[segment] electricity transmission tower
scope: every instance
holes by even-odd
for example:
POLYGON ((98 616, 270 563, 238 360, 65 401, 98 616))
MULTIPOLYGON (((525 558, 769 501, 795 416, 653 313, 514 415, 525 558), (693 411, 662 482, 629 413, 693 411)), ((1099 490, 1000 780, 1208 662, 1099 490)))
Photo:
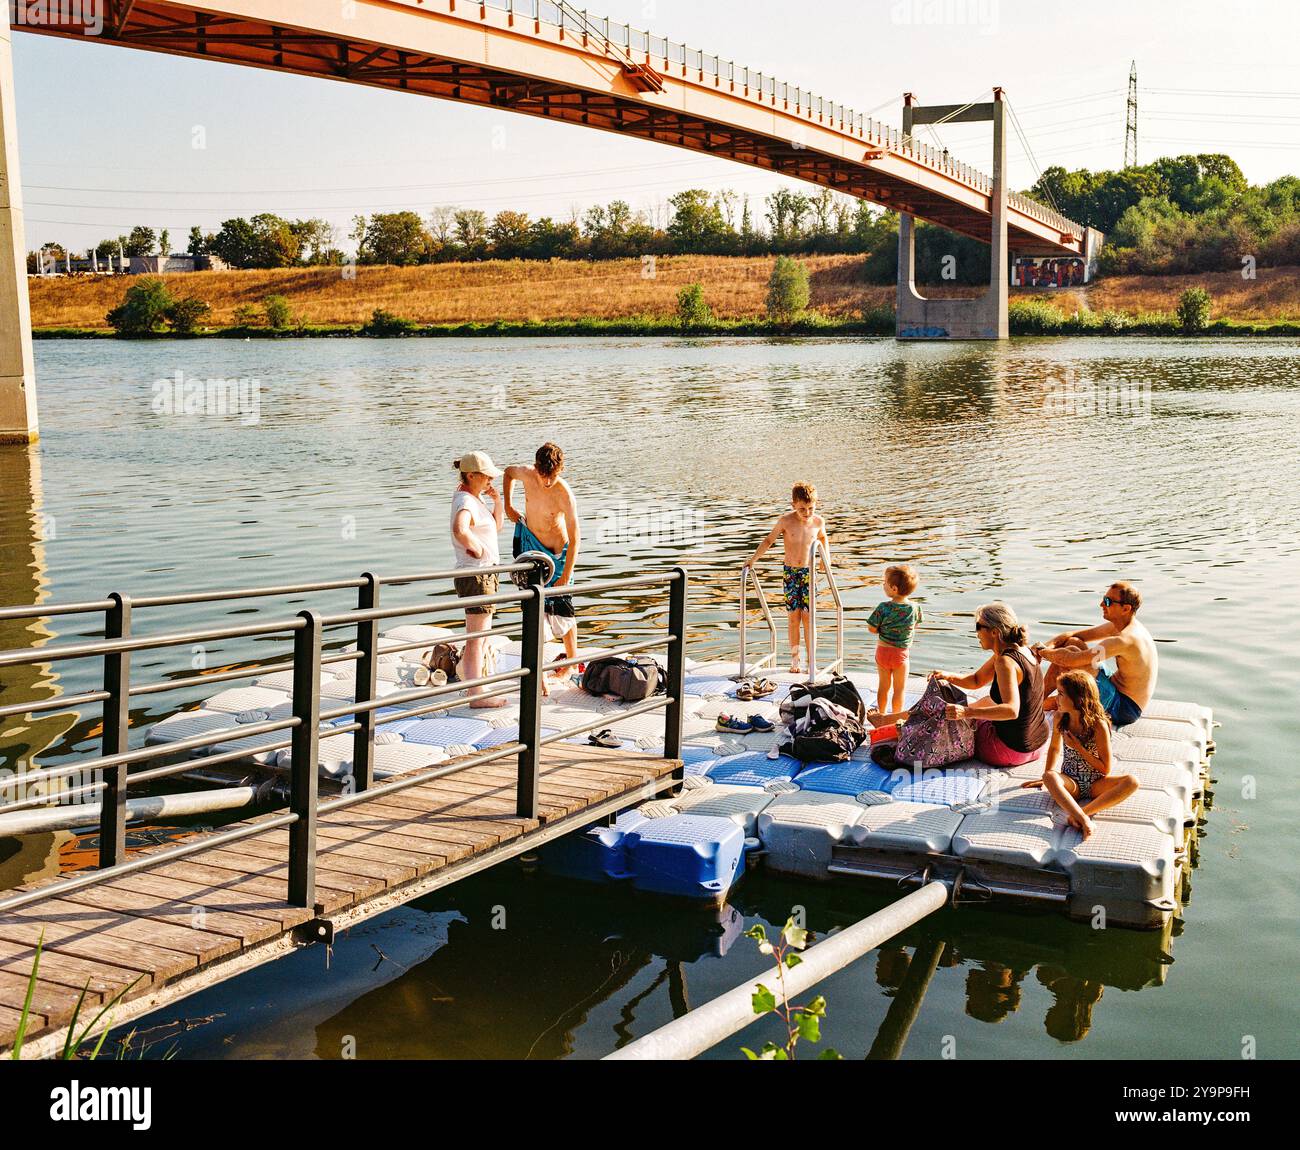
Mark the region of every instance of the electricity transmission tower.
POLYGON ((1128 90, 1124 160, 1124 169, 1137 166, 1137 81, 1136 60, 1131 65, 1128 90))

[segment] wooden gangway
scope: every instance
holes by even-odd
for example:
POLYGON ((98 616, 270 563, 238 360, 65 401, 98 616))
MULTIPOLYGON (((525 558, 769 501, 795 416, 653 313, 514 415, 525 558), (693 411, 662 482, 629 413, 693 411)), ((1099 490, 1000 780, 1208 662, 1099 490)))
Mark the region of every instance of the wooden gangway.
MULTIPOLYGON (((670 787, 679 762, 651 755, 570 744, 548 746, 541 757, 538 818, 516 816, 515 770, 508 766, 477 766, 321 816, 317 824, 316 901, 312 909, 293 906, 285 898, 289 831, 280 828, 59 897, 60 879, 46 885, 50 899, 0 916, 0 1053, 12 1049, 39 937, 44 939, 23 1053, 41 1055, 59 1047, 84 987, 83 1025, 119 993, 126 992, 112 1013, 115 1026, 303 946, 329 940, 340 930, 524 852, 670 787)), ((144 854, 173 848, 146 847, 144 854)))
POLYGON ((0 705, 0 744, 34 715, 102 704, 101 755, 54 767, 28 761, 21 772, 0 774, 0 811, 9 815, 62 801, 93 799, 99 823, 98 868, 0 894, 0 1054, 14 1047, 27 1009, 22 1056, 53 1055, 106 1006, 120 1024, 305 945, 331 943, 336 932, 660 795, 681 780, 687 576, 684 568, 564 586, 574 599, 632 593, 639 637, 603 653, 666 652, 664 691, 613 715, 558 707, 541 725, 544 674, 569 672, 585 657, 548 660, 545 637, 546 582, 555 574, 551 557, 532 552, 485 571, 521 577, 522 587, 489 595, 454 597, 428 591, 457 577, 455 570, 137 598, 116 594, 97 602, 0 608, 5 621, 104 613, 103 639, 0 651, 0 669, 85 659, 102 665, 103 689, 0 705), (288 805, 156 846, 132 848, 127 837, 128 790, 196 770, 258 769, 287 775, 288 805), (288 673, 293 689, 283 706, 250 714, 231 744, 231 727, 161 743, 130 724, 133 698, 288 673), (410 625, 382 635, 380 623, 452 615, 483 606, 499 614, 477 638, 511 635, 518 640, 517 665, 475 678, 413 687, 384 678, 400 655, 427 650, 434 641, 465 644, 470 633, 410 625), (498 740, 453 747, 412 769, 389 770, 376 737, 391 723, 425 719, 465 706, 467 688, 515 708, 498 740), (357 608, 206 629, 138 633, 133 613, 180 605, 241 603, 251 599, 333 595, 355 590, 357 608), (290 638, 292 657, 266 656, 205 673, 148 683, 132 682, 131 655, 190 643, 290 638), (581 737, 610 723, 661 715, 662 740, 656 753, 587 745, 581 737), (348 773, 321 794, 321 780, 341 739, 348 746, 348 773), (378 606, 381 587, 424 596, 412 604, 378 606), (668 629, 647 628, 650 614, 665 614, 668 629), (30 1005, 27 998, 39 944, 40 954, 30 1005))

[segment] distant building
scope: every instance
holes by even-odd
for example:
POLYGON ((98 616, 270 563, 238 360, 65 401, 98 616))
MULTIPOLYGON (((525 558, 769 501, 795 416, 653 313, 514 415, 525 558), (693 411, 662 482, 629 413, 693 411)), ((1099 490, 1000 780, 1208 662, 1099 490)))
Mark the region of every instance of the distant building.
POLYGON ((133 275, 144 274, 185 273, 195 272, 195 257, 187 254, 170 255, 130 256, 128 272, 133 275))
POLYGON ((228 269, 226 263, 218 257, 211 255, 202 255, 197 257, 187 254, 174 254, 166 256, 158 255, 129 257, 128 274, 179 274, 210 270, 220 271, 228 269))
POLYGON ((228 271, 228 266, 221 258, 214 255, 203 255, 196 257, 186 254, 139 256, 126 257, 124 267, 122 258, 116 254, 106 257, 56 258, 45 254, 42 265, 44 275, 59 275, 75 273, 124 274, 181 274, 199 271, 228 271))

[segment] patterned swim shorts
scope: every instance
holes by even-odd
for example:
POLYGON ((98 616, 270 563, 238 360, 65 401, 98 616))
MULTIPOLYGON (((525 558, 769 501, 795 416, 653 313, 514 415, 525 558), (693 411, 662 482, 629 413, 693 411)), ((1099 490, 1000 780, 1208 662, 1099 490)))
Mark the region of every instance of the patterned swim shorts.
POLYGON ((810 582, 810 569, 806 567, 796 567, 784 564, 783 586, 787 612, 793 613, 809 610, 810 582))

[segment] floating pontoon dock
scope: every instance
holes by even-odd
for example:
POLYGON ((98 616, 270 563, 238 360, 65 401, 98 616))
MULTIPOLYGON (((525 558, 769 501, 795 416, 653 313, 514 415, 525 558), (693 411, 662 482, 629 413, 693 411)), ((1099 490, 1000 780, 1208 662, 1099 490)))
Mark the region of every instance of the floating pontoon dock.
MULTIPOLYGON (((535 849, 550 872, 716 905, 753 865, 812 881, 877 881, 908 888, 939 879, 955 905, 994 899, 1057 905, 1073 917, 1148 929, 1168 927, 1206 788, 1213 724, 1209 710, 1190 703, 1153 702, 1140 722, 1114 736, 1117 770, 1138 776, 1140 791, 1099 816, 1088 841, 1065 824, 1046 793, 1021 787, 1042 765, 1000 771, 972 762, 920 775, 882 770, 863 749, 846 763, 808 764, 773 752, 776 734, 722 734, 714 724, 721 712, 775 715, 797 676, 774 672, 775 631, 761 588, 747 571, 741 587, 757 594, 772 649, 751 662, 743 636, 739 660, 693 663, 684 654, 686 572, 606 580, 571 589, 578 596, 669 590, 666 633, 584 652, 574 661, 544 639, 542 566, 526 559, 500 569, 528 575, 529 586, 492 597, 498 607, 519 606, 523 618, 484 633, 497 655, 481 686, 507 703, 489 711, 467 707, 461 685, 416 687, 422 654, 439 642, 464 642, 464 631, 405 620, 458 613, 476 600, 438 599, 378 608, 379 589, 448 579, 453 572, 221 593, 213 601, 357 589, 357 608, 334 616, 310 612, 279 622, 133 637, 131 611, 203 600, 198 595, 5 610, 12 617, 105 612, 105 640, 0 653, 0 666, 78 658, 103 659, 105 690, 0 708, 0 717, 104 702, 103 756, 72 766, 32 770, 46 785, 102 776, 65 792, 64 800, 102 799, 100 870, 64 877, 0 897, 0 1051, 13 1044, 38 937, 44 944, 25 1051, 48 1054, 60 1041, 82 986, 92 1007, 126 990, 114 1013, 118 1024, 498 862, 535 849), (252 817, 160 847, 126 852, 127 787, 178 775, 251 785, 274 776, 288 782, 289 810, 252 817), (216 670, 196 680, 231 685, 142 731, 128 731, 127 706, 134 696, 195 685, 196 679, 131 685, 132 651, 279 634, 293 638, 292 659, 216 670), (656 649, 667 652, 668 693, 632 706, 589 694, 570 683, 541 698, 539 669, 563 672, 601 653, 625 654, 656 649), (762 701, 736 701, 737 678, 759 670, 778 684, 762 701), (621 736, 620 748, 587 747, 588 734, 608 727, 621 736), (337 628, 355 642, 322 648, 323 634, 337 628)), ((831 668, 843 668, 843 611, 833 582, 837 657, 831 668)), ((33 808, 49 798, 13 801, 0 788, 0 813, 33 808)), ((866 697, 874 690, 874 675, 848 674, 866 697)), ((910 683, 909 703, 925 685, 910 683)))

